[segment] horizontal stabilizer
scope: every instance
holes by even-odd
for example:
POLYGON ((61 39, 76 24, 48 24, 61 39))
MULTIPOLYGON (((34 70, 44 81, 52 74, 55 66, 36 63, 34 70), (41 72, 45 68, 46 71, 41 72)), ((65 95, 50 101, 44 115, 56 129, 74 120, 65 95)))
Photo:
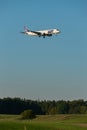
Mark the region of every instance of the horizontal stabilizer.
POLYGON ((25 34, 27 33, 25 32, 19 32, 25 34))

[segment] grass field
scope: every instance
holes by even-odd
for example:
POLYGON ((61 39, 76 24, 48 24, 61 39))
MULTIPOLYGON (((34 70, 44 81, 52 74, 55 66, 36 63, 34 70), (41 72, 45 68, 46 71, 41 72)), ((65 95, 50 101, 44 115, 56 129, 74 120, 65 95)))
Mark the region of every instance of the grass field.
POLYGON ((41 116, 37 116, 37 118, 32 120, 22 120, 21 121, 20 116, 16 115, 17 116, 13 115, 0 115, 0 130, 87 130, 87 115, 49 115, 41 116))

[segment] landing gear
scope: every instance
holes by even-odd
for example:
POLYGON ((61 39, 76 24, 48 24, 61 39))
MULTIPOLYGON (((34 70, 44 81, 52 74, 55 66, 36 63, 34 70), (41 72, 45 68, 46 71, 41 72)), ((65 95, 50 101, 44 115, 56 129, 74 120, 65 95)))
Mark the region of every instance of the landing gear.
POLYGON ((44 39, 46 35, 46 34, 44 32, 43 37, 44 39))

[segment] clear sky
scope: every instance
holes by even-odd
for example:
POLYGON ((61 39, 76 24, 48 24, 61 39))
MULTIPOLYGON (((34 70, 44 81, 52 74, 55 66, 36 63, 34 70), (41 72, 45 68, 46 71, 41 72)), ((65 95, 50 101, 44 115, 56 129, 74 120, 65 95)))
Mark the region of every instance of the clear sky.
POLYGON ((7 97, 16 97, 32 99, 49 100, 67 100, 82 99, 87 100, 87 0, 0 0, 0 98, 7 97), (26 25, 32 30, 37 30, 57 28, 62 32, 59 35, 51 37, 41 38, 34 36, 34 37, 21 34, 20 31, 23 31, 23 27, 26 25))

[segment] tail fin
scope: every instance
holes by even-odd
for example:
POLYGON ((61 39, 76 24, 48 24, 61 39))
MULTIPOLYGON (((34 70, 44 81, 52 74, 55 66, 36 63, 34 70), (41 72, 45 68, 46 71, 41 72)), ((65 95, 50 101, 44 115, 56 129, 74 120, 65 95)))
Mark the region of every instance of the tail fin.
POLYGON ((25 25, 24 28, 25 32, 29 32, 30 31, 25 25))

